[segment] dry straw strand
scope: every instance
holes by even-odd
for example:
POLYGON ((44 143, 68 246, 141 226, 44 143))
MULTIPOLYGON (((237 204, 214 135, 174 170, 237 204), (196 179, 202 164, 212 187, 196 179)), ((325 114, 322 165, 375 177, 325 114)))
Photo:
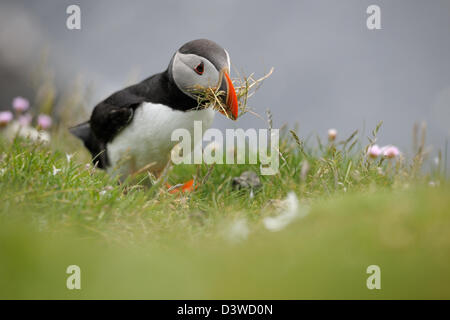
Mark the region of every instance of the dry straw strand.
MULTIPOLYGON (((233 84, 235 88, 239 109, 239 117, 248 112, 253 114, 258 117, 263 118, 248 107, 248 99, 260 88, 262 84, 273 73, 274 69, 273 66, 263 77, 256 79, 254 77, 254 73, 247 77, 244 76, 233 79, 233 84)), ((227 109, 219 98, 226 94, 217 87, 210 87, 208 88, 196 88, 191 91, 197 98, 199 109, 210 107, 221 112, 231 119, 231 116, 227 113, 227 109)))

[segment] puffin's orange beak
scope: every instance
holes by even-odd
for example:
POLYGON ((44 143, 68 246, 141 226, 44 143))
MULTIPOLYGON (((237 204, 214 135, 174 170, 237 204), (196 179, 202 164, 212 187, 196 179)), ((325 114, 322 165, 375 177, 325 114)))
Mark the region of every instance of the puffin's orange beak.
MULTIPOLYGON (((223 77, 221 89, 222 87, 226 93, 226 102, 227 110, 226 110, 228 115, 232 120, 236 120, 238 116, 238 101, 235 89, 228 73, 228 70, 224 69, 223 72, 223 77)), ((222 110, 219 111, 223 114, 225 114, 226 113, 222 110)))

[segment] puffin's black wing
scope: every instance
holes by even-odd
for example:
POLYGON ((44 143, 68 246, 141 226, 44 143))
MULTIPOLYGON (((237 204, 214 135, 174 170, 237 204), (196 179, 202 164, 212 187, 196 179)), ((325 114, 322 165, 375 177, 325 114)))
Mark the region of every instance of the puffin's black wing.
POLYGON ((125 89, 115 93, 99 104, 95 107, 91 116, 90 123, 93 132, 97 138, 105 144, 111 141, 124 127, 130 123, 133 118, 134 112, 137 107, 145 101, 145 98, 131 93, 129 89, 125 89))
POLYGON ((106 151, 106 144, 112 140, 124 127, 132 121, 135 109, 146 99, 131 92, 134 87, 129 87, 113 94, 95 107, 92 113, 90 120, 74 127, 70 128, 70 132, 82 140, 85 146, 92 155, 94 164, 96 163, 99 168, 106 168, 108 161, 106 151))

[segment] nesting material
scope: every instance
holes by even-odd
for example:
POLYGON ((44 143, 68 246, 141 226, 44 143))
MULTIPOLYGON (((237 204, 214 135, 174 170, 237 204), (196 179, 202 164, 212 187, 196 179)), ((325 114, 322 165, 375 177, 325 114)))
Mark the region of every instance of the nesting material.
MULTIPOLYGON (((260 88, 262 84, 273 72, 274 68, 272 67, 269 72, 262 77, 255 80, 254 73, 247 77, 232 78, 233 85, 236 91, 239 109, 238 116, 239 117, 248 112, 258 116, 256 113, 249 108, 247 103, 249 98, 254 95, 256 91, 260 88)), ((199 108, 205 108, 210 107, 222 113, 231 119, 233 119, 223 102, 225 94, 225 92, 216 87, 210 87, 208 88, 196 88, 193 92, 197 98, 198 102, 199 108)))

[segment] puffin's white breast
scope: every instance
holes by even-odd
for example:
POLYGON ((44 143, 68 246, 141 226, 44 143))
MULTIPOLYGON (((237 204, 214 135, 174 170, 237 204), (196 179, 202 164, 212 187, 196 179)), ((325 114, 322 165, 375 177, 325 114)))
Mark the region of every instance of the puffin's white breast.
POLYGON ((107 169, 109 173, 118 174, 121 176, 125 176, 138 170, 154 162, 155 164, 148 169, 156 173, 163 169, 169 159, 171 149, 178 141, 171 141, 172 132, 176 129, 181 128, 187 129, 191 134, 191 139, 193 139, 194 121, 202 120, 202 126, 203 132, 211 126, 215 113, 212 109, 194 110, 185 112, 176 110, 161 104, 144 103, 136 109, 132 122, 117 135, 111 142, 107 144, 107 153, 110 165, 107 169))

